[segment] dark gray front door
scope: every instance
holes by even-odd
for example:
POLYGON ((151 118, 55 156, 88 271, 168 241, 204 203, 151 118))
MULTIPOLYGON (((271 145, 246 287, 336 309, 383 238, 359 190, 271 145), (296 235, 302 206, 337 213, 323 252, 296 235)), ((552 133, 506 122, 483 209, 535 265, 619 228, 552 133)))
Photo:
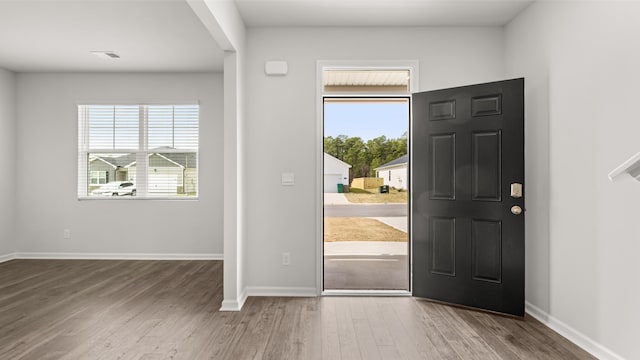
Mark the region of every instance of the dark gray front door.
POLYGON ((413 292, 414 296, 520 316, 524 316, 524 197, 517 194, 518 184, 524 184, 524 78, 413 94, 412 170, 413 272, 413 292))

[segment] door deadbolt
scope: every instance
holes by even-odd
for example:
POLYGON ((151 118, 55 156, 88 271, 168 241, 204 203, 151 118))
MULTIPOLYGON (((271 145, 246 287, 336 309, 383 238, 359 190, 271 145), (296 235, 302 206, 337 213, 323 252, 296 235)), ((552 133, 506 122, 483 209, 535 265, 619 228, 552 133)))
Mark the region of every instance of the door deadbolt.
POLYGON ((514 205, 516 206, 512 206, 511 209, 512 214, 516 215, 520 215, 522 212, 522 208, 520 206, 514 205))
POLYGON ((522 196, 522 184, 520 183, 512 183, 510 187, 510 196, 513 198, 521 198, 522 196))

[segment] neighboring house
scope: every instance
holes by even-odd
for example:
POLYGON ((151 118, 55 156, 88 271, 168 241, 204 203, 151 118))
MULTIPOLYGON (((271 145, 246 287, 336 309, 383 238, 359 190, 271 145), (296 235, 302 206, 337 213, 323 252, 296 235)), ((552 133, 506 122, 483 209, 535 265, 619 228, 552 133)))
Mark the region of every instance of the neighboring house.
MULTIPOLYGON (((149 155, 148 164, 149 168, 147 185, 149 194, 163 195, 192 194, 196 192, 197 178, 196 153, 170 153, 154 152, 149 155)), ((114 181, 123 181, 127 180, 136 182, 136 154, 127 154, 117 157, 112 154, 108 156, 94 155, 89 160, 89 167, 90 191, 96 189, 101 185, 114 181)))
POLYGON ((349 170, 352 166, 324 152, 324 193, 338 193, 338 184, 349 185, 349 170))
POLYGON ((408 163, 408 154, 407 154, 380 166, 376 168, 376 177, 384 179, 384 185, 388 185, 397 189, 402 189, 406 190, 408 187, 407 175, 408 163))
POLYGON ((89 159, 89 191, 95 190, 95 189, 104 184, 115 181, 124 181, 128 180, 135 181, 135 175, 133 178, 128 175, 128 168, 131 164, 135 164, 136 158, 135 154, 126 154, 117 157, 112 154, 109 156, 101 156, 97 154, 91 156, 89 159))

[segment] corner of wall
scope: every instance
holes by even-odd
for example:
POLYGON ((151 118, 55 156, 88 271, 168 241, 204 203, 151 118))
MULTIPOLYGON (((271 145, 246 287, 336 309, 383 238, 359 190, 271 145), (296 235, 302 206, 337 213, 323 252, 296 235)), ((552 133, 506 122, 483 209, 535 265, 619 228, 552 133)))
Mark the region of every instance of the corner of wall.
MULTIPOLYGON (((17 119, 17 91, 16 74, 11 71, 0 68, 0 161, 8 169, 15 169, 16 157, 17 119)), ((14 217, 16 202, 16 198, 13 191, 3 193, 3 201, 0 207, 0 226, 3 230, 0 236, 0 262, 11 260, 16 249, 16 233, 14 217)), ((7 189, 14 189, 17 179, 16 171, 11 171, 9 176, 3 176, 0 180, 0 188, 7 189)))
POLYGON ((547 312, 528 302, 526 304, 526 313, 584 350, 595 356, 597 358, 603 360, 625 360, 624 358, 601 344, 590 338, 578 330, 553 316, 547 312))
POLYGON ((245 257, 244 242, 245 235, 244 176, 243 131, 243 89, 245 66, 244 62, 246 35, 246 27, 234 2, 223 2, 207 1, 201 2, 189 0, 188 3, 208 30, 212 37, 225 52, 224 67, 224 153, 223 157, 224 177, 224 236, 224 298, 221 311, 239 311, 246 300, 246 293, 244 277, 244 261, 245 257))
POLYGON ((550 265, 549 261, 550 237, 550 207, 549 190, 550 186, 549 165, 550 123, 549 116, 548 51, 546 33, 540 30, 535 4, 528 7, 504 27, 503 37, 504 45, 505 72, 507 77, 525 77, 525 176, 526 206, 527 212, 525 229, 526 253, 526 300, 546 312, 550 311, 550 265))
POLYGON ((640 312, 636 305, 640 293, 629 290, 628 284, 633 282, 638 231, 632 199, 639 192, 637 187, 623 183, 610 184, 606 175, 618 162, 637 151, 637 142, 633 139, 639 128, 633 111, 636 99, 633 79, 640 79, 637 65, 640 52, 627 46, 639 30, 640 5, 632 2, 535 2, 505 27, 505 62, 508 75, 526 77, 526 133, 527 249, 527 312, 549 327, 600 359, 640 358, 636 332, 640 312), (579 177, 574 169, 580 169, 579 177))
POLYGON ((7 262, 12 260, 15 259, 15 255, 11 253, 7 253, 9 254, 0 255, 0 263, 7 262))

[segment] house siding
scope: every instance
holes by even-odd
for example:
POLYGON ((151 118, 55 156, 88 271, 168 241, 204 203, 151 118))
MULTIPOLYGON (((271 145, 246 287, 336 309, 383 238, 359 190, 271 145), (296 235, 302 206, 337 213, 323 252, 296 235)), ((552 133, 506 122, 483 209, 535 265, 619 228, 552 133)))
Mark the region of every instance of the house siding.
POLYGON ((350 166, 347 164, 337 159, 330 155, 325 153, 324 156, 324 193, 338 193, 337 184, 349 185, 349 172, 350 166))
POLYGON ((378 175, 376 177, 383 178, 384 184, 397 189, 401 189, 405 190, 408 188, 407 173, 407 164, 403 164, 397 166, 381 170, 378 170, 378 175))
MULTIPOLYGON (((107 182, 111 182, 116 181, 116 171, 112 166, 108 164, 103 161, 97 159, 90 162, 88 170, 89 172, 94 171, 107 171, 107 182)), ((89 184, 89 191, 94 190, 98 188, 103 184, 89 184)))

